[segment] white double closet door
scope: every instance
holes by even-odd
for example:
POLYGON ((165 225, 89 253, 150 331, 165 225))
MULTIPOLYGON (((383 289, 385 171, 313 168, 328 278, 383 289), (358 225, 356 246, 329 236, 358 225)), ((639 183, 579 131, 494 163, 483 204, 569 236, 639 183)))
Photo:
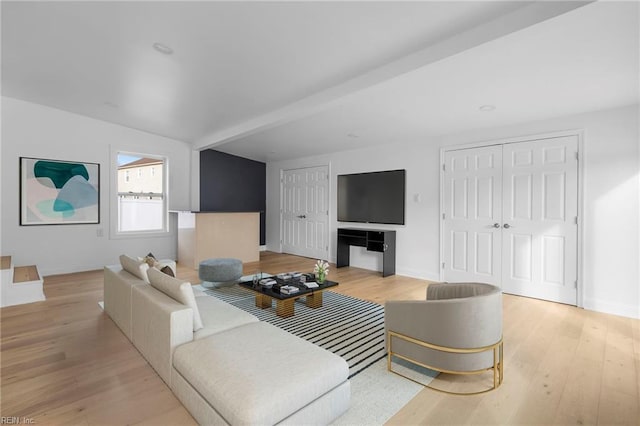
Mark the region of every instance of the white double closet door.
POLYGON ((507 293, 549 300, 573 305, 577 304, 578 141, 577 136, 561 137, 459 150, 446 151, 443 184, 443 279, 449 282, 484 282, 498 285, 507 293))

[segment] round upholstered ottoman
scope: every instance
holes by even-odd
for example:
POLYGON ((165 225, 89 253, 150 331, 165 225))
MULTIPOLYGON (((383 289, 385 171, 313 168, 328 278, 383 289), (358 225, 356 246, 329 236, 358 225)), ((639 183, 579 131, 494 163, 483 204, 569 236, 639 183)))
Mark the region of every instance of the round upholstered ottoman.
POLYGON ((243 275, 242 260, 230 258, 217 258, 215 259, 208 259, 204 260, 199 263, 199 277, 202 282, 201 286, 208 287, 213 287, 228 286, 236 284, 238 279, 243 275))

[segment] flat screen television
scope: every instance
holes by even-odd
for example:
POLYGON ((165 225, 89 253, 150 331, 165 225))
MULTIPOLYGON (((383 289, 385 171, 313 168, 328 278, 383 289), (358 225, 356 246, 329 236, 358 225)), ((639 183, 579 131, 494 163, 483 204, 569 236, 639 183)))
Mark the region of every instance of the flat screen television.
POLYGON ((405 194, 406 170, 397 170, 341 175, 337 176, 337 221, 344 222, 375 223, 405 225, 405 194))

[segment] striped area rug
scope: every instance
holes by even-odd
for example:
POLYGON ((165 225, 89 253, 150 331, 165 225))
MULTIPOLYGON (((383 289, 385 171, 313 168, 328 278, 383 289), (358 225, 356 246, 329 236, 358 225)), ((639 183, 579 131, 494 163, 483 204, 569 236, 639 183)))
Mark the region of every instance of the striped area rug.
POLYGON ((275 301, 271 309, 261 309, 255 306, 255 297, 253 292, 237 286, 208 289, 200 287, 206 294, 220 299, 254 315, 261 320, 272 324, 341 356, 347 361, 351 378, 386 356, 384 344, 384 306, 329 291, 323 292, 323 307, 314 309, 305 306, 305 298, 297 299, 295 306, 295 315, 288 318, 278 317, 275 312, 275 301))

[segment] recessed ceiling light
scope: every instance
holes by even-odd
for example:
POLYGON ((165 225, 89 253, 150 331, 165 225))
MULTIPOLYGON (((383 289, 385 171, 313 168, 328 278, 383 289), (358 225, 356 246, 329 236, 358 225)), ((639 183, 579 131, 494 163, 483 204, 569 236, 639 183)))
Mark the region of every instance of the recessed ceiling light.
POLYGON ((481 111, 488 112, 493 111, 497 108, 493 105, 490 105, 486 104, 488 105, 483 105, 479 107, 479 110, 481 111))
POLYGON ((153 44, 153 48, 157 51, 164 54, 169 55, 171 55, 173 53, 173 49, 171 48, 170 47, 158 42, 157 42, 153 44))

